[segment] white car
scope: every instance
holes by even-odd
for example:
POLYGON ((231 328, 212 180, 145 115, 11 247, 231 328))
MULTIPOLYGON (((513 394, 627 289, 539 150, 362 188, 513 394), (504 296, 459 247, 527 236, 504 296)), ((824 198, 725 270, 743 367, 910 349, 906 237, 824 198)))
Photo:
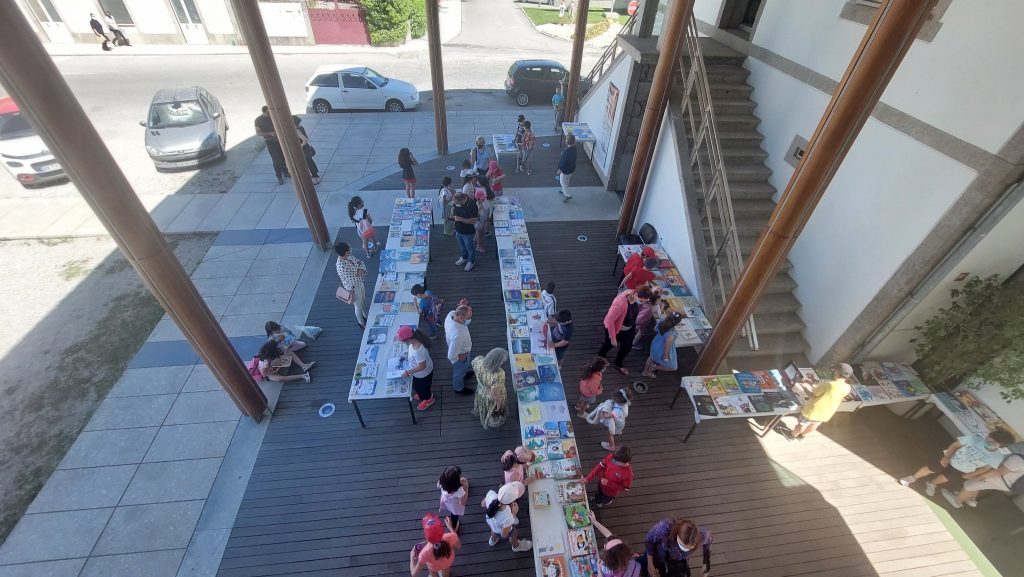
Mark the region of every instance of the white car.
POLYGON ((400 80, 388 78, 365 66, 347 65, 326 65, 318 68, 305 84, 307 110, 318 113, 327 113, 336 110, 383 110, 394 112, 415 109, 419 103, 419 93, 414 85, 400 80))
POLYGON ((20 112, 16 103, 10 98, 0 98, 0 157, 6 170, 26 188, 32 186, 58 180, 67 179, 63 169, 34 129, 20 112))

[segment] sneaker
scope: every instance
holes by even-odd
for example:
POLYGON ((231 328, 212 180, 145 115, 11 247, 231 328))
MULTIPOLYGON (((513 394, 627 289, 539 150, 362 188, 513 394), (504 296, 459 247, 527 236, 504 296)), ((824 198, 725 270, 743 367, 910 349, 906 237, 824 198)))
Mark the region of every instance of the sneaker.
POLYGON ((515 552, 523 552, 530 551, 533 546, 532 542, 528 539, 520 539, 518 546, 513 546, 512 549, 515 552))
POLYGON ((945 499, 953 508, 958 509, 962 509, 962 503, 957 499, 956 495, 947 489, 943 488, 941 491, 942 495, 945 499))
POLYGON ((929 481, 927 481, 925 485, 925 491, 926 495, 930 497, 935 495, 936 489, 936 485, 929 481))
POLYGON ((311 381, 311 375, 310 377, 309 373, 303 373, 303 378, 306 383, 310 383, 311 381))
POLYGON ((456 266, 461 266, 468 262, 467 259, 460 257, 455 263, 456 266))
POLYGON ((571 195, 567 195, 563 197, 563 202, 567 203, 568 202, 573 198, 571 195))
POLYGON ((976 499, 972 499, 970 500, 964 502, 964 503, 969 506, 976 509, 978 504, 976 499))
POLYGON ((421 402, 416 406, 417 410, 422 411, 426 410, 430 407, 435 403, 436 399, 434 396, 429 399, 421 402))
POLYGON ((499 541, 499 540, 496 536, 492 534, 489 539, 488 542, 489 546, 494 547, 499 541))
POLYGON ((615 448, 606 441, 602 441, 601 443, 601 447, 608 451, 610 451, 614 452, 615 448))
POLYGON ((475 266, 475 262, 470 261, 472 262, 468 262, 464 268, 465 271, 471 271, 475 266))
POLYGON ((303 369, 306 373, 307 372, 316 365, 317 361, 312 361, 304 365, 303 369))
POLYGON ((321 178, 319 177, 313 177, 312 179, 312 183, 315 185, 317 185, 321 183, 321 178))
POLYGON ((908 486, 914 482, 915 478, 912 476, 909 476, 899 479, 899 483, 904 486, 908 486))

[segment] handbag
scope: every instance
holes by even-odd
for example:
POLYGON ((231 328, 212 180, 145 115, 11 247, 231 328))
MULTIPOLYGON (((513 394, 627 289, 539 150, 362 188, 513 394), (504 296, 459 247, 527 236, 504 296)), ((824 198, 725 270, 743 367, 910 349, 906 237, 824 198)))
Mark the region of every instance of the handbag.
POLYGON ((336 291, 336 298, 341 301, 347 304, 354 304, 355 298, 355 291, 347 289, 340 285, 339 286, 336 291))

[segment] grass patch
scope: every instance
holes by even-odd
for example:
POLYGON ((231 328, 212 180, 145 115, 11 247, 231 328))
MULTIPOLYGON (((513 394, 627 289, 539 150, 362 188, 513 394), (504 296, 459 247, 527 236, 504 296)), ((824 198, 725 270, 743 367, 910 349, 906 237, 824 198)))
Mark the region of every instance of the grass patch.
POLYGON ((66 281, 70 281, 86 275, 91 269, 88 267, 89 259, 75 259, 61 264, 59 273, 62 279, 66 281))
MULTIPOLYGON (((567 15, 559 19, 559 13, 557 9, 547 9, 531 7, 521 7, 523 11, 535 26, 546 24, 571 24, 570 20, 567 15)), ((588 25, 595 24, 606 19, 604 10, 589 10, 587 19, 588 25)), ((619 15, 618 19, 619 25, 624 25, 630 16, 626 15, 619 15)))

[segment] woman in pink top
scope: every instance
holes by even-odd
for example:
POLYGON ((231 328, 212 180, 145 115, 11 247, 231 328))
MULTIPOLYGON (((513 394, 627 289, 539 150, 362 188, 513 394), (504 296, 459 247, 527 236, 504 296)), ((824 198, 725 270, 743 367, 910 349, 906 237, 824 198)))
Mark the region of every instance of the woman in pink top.
POLYGON ((649 287, 645 285, 633 290, 625 290, 614 299, 604 319, 605 340, 597 355, 606 358, 609 351, 613 348, 619 347, 612 366, 623 375, 628 375, 629 371, 623 365, 624 360, 631 350, 636 331, 636 327, 641 305, 649 301, 652 293, 649 287))
POLYGON ((449 570, 455 560, 455 552, 462 546, 457 534, 453 531, 450 519, 446 517, 445 524, 449 531, 438 538, 435 531, 427 532, 427 543, 418 543, 410 552, 410 574, 414 577, 425 567, 430 577, 449 577, 449 570))
POLYGON ((597 357, 585 366, 581 375, 580 386, 580 397, 575 407, 578 417, 585 418, 591 407, 596 401, 603 391, 603 373, 607 366, 607 360, 601 357, 597 357))

